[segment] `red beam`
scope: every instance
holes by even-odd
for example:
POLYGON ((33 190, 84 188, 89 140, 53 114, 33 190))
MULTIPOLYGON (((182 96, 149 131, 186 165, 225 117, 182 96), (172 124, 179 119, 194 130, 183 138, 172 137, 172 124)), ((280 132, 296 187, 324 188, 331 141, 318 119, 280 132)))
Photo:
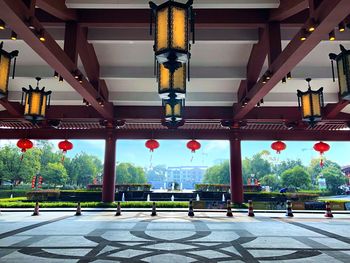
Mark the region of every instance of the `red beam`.
POLYGON ((78 56, 78 41, 77 36, 78 38, 78 24, 75 22, 67 22, 65 28, 64 46, 64 50, 65 52, 74 64, 76 66, 77 66, 78 56))
MULTIPOLYGON (((299 32, 276 59, 269 69, 273 74, 270 80, 264 85, 261 80, 251 89, 246 97, 249 101, 248 104, 243 107, 240 101, 235 107, 235 119, 243 119, 246 114, 253 109, 258 102, 285 76, 289 72, 316 46, 317 46, 324 37, 326 35, 336 27, 350 12, 350 6, 348 1, 344 0, 333 0, 331 1, 323 1, 316 11, 316 18, 319 24, 314 32, 304 41, 300 41, 302 30, 299 32)), ((307 20, 306 25, 310 24, 310 20, 307 20)))
MULTIPOLYGON (((230 130, 226 129, 216 130, 187 130, 183 129, 171 130, 129 130, 119 129, 117 130, 113 130, 113 136, 118 139, 147 139, 151 138, 158 139, 193 139, 193 138, 205 140, 228 140, 232 138, 237 138, 241 140, 268 140, 315 141, 322 140, 329 141, 348 141, 350 137, 350 131, 330 131, 288 130, 278 130, 274 131, 268 130, 230 130)), ((0 139, 16 139, 24 137, 31 139, 66 139, 67 137, 71 139, 105 139, 109 134, 109 129, 74 130, 46 129, 17 130, 13 129, 2 129, 0 135, 0 139)))
MULTIPOLYGON (((0 2, 0 16, 9 26, 13 30, 41 57, 53 68, 84 98, 106 119, 113 119, 113 113, 112 104, 106 102, 104 107, 100 106, 97 100, 97 93, 93 86, 84 78, 83 79, 82 83, 75 79, 72 73, 77 69, 74 64, 67 55, 47 32, 45 32, 46 42, 41 42, 32 30, 30 30, 24 22, 28 16, 28 10, 24 4, 20 1, 4 0, 0 2)), ((33 19, 33 24, 41 30, 42 26, 36 19, 33 19)))
POLYGON ((333 104, 328 104, 325 108, 323 114, 326 118, 335 118, 348 104, 349 106, 350 101, 345 100, 341 100, 337 103, 333 104))
POLYGON ((281 42, 281 36, 280 23, 278 22, 270 22, 267 27, 268 34, 268 63, 270 68, 273 63, 278 57, 282 51, 281 42))
POLYGON ((272 21, 281 21, 286 19, 294 15, 299 13, 304 10, 308 8, 308 0, 292 0, 294 1, 288 0, 280 0, 280 4, 279 8, 271 10, 269 19, 272 21))
POLYGON ((67 8, 65 4, 65 0, 36 0, 36 4, 39 8, 52 15, 62 20, 66 21, 77 20, 76 10, 67 8))
POLYGON ((9 102, 7 99, 3 98, 4 99, 0 99, 0 104, 7 110, 8 114, 10 114, 11 117, 16 117, 23 118, 24 110, 23 106, 18 103, 14 102, 9 102))

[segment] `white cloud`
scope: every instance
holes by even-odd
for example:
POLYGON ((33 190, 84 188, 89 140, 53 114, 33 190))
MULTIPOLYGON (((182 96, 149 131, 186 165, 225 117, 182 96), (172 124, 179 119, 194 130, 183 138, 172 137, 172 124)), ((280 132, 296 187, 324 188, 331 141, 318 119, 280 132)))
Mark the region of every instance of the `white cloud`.
POLYGON ((210 140, 208 144, 206 146, 204 150, 205 152, 209 152, 215 150, 225 150, 229 149, 229 141, 223 140, 210 140))

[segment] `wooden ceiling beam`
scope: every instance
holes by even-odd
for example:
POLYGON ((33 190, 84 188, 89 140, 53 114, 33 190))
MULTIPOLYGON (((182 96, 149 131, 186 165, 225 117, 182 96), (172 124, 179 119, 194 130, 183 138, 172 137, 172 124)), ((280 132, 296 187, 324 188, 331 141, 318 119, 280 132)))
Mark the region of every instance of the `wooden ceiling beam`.
MULTIPOLYGON (((105 102, 103 107, 98 103, 97 99, 98 95, 95 89, 84 76, 81 83, 75 78, 73 73, 76 69, 76 67, 69 57, 56 42, 47 32, 43 31, 46 39, 45 42, 40 41, 35 32, 29 29, 24 21, 28 18, 28 10, 22 1, 4 0, 0 2, 0 16, 6 23, 13 30, 42 58, 56 71, 84 98, 90 103, 95 110, 101 114, 102 118, 109 119, 113 119, 113 106, 111 103, 105 102)), ((44 30, 39 21, 35 18, 33 18, 33 22, 37 29, 44 30)))
POLYGON ((52 15, 64 21, 76 21, 77 19, 77 15, 76 10, 67 8, 65 4, 65 0, 36 0, 36 4, 39 8, 52 15))
POLYGON ((280 0, 280 4, 279 8, 270 10, 269 19, 271 21, 282 21, 297 14, 301 12, 309 7, 308 0, 292 0, 294 1, 286 0, 280 0))
MULTIPOLYGON (((344 0, 334 0, 330 1, 323 1, 314 13, 319 24, 314 32, 309 35, 305 41, 301 41, 300 38, 303 33, 304 29, 302 28, 290 42, 287 46, 274 61, 268 70, 272 73, 271 79, 265 84, 260 79, 247 94, 246 99, 248 102, 246 106, 241 102, 237 103, 234 110, 234 119, 244 119, 244 116, 249 113, 262 98, 268 94, 283 77, 289 72, 308 54, 317 46, 324 37, 326 35, 334 29, 350 12, 350 6, 348 1, 344 0)), ((311 18, 305 23, 305 27, 311 22, 311 18)))
POLYGON ((7 98, 2 98, 1 100, 0 98, 0 103, 6 110, 9 115, 13 117, 19 118, 23 118, 24 111, 24 107, 19 103, 15 102, 11 102, 6 99, 7 98))
POLYGON ((348 104, 349 106, 350 101, 346 100, 343 100, 339 99, 341 100, 337 103, 332 104, 328 104, 325 108, 323 112, 323 114, 325 117, 326 118, 333 118, 337 116, 348 104))

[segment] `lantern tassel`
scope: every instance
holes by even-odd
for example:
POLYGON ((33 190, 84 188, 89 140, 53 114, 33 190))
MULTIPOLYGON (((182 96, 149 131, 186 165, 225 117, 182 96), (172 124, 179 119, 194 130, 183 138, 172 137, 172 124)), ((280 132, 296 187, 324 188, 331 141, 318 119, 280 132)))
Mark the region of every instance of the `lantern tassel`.
POLYGON ((24 153, 23 152, 20 158, 21 163, 24 157, 24 153))
POLYGON ((323 168, 324 164, 323 159, 321 157, 320 164, 321 168, 323 168))

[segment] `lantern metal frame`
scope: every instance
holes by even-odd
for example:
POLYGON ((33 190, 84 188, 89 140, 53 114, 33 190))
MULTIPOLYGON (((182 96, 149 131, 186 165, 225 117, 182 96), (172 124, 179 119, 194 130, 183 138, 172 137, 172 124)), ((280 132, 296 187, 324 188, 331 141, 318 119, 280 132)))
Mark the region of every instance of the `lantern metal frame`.
POLYGON ((337 66, 338 83, 339 87, 339 95, 341 99, 346 100, 350 100, 350 50, 345 49, 343 45, 340 45, 341 54, 340 52, 337 56, 337 54, 331 53, 329 55, 330 61, 331 59, 332 67, 333 81, 335 81, 334 72, 334 68, 333 61, 335 61, 337 66))
POLYGON ((308 90, 304 92, 297 90, 298 104, 299 109, 301 109, 302 113, 302 120, 308 122, 312 128, 313 127, 314 127, 316 123, 322 119, 322 108, 324 107, 323 88, 324 87, 322 87, 317 90, 312 90, 310 85, 311 79, 312 78, 307 78, 306 80, 308 83, 308 90), (304 111, 303 98, 304 96, 308 96, 310 109, 309 107, 309 111, 311 113, 307 115, 304 111), (315 95, 318 96, 319 108, 319 112, 320 114, 315 113, 314 108, 314 103, 313 98, 315 95))
POLYGON ((158 63, 162 64, 172 72, 173 72, 182 66, 183 63, 189 62, 191 56, 190 52, 189 33, 191 32, 193 35, 192 40, 194 44, 194 19, 195 15, 192 8, 193 0, 188 0, 187 3, 182 3, 176 2, 172 0, 169 0, 164 3, 160 5, 157 5, 151 1, 149 3, 151 10, 150 32, 152 36, 153 19, 155 22, 155 31, 154 44, 153 48, 155 53, 155 59, 158 63), (184 48, 182 49, 179 47, 173 46, 174 35, 173 24, 174 19, 174 15, 173 10, 178 9, 185 11, 184 24, 184 48), (166 17, 167 21, 167 28, 166 47, 162 48, 163 49, 158 48, 157 34, 159 30, 158 25, 158 16, 160 12, 165 10, 166 8, 168 12, 166 17))
POLYGON ((40 77, 36 77, 37 82, 37 86, 34 90, 30 84, 28 89, 27 89, 23 87, 22 90, 22 105, 24 105, 24 118, 33 123, 35 123, 44 119, 46 113, 46 109, 50 107, 50 105, 51 91, 45 91, 45 87, 39 88, 39 83, 41 79, 40 77), (32 97, 34 93, 39 93, 40 99, 39 97, 38 111, 35 115, 31 113, 32 107, 32 97), (43 110, 44 102, 46 103, 46 104, 43 110), (45 97, 45 102, 44 100, 45 97))
POLYGON ((16 61, 16 57, 18 56, 19 52, 18 50, 15 50, 11 52, 8 52, 3 49, 3 42, 1 42, 0 45, 0 67, 2 66, 2 58, 4 57, 8 59, 7 68, 4 74, 6 74, 6 76, 1 76, 3 72, 4 71, 0 68, 0 84, 3 80, 5 82, 3 86, 4 87, 0 87, 0 98, 2 98, 7 97, 8 93, 8 88, 10 72, 11 65, 11 61, 14 57, 15 59, 15 60, 12 73, 13 73, 12 78, 14 78, 16 61), (4 79, 4 80, 2 79, 3 77, 4 79))

